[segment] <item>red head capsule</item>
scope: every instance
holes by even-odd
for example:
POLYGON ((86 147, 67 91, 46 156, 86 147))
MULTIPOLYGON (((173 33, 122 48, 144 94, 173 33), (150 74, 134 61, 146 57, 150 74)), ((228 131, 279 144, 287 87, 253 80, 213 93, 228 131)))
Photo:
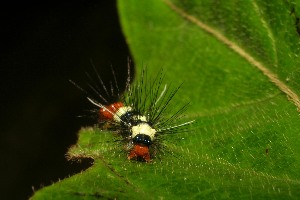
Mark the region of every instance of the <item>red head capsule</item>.
POLYGON ((150 160, 149 146, 148 148, 148 146, 139 144, 135 144, 133 149, 131 151, 129 155, 128 154, 128 159, 130 160, 134 158, 138 158, 139 157, 143 159, 147 162, 151 161, 150 160))
POLYGON ((118 110, 119 108, 124 107, 124 104, 121 102, 118 102, 111 104, 107 106, 104 107, 106 108, 100 108, 99 113, 99 121, 108 120, 113 120, 114 115, 118 110))

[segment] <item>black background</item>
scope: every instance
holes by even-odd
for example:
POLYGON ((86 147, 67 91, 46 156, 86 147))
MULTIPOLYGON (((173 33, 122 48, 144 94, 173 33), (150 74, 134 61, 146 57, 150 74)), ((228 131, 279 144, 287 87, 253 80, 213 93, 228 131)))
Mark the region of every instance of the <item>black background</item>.
POLYGON ((81 114, 83 110, 92 107, 82 92, 69 83, 69 78, 81 84, 85 80, 84 72, 91 69, 91 58, 101 75, 108 73, 105 80, 111 80, 111 64, 117 73, 125 79, 126 73, 127 58, 129 54, 119 23, 115 1, 99 1, 95 0, 89 1, 82 0, 66 2, 61 1, 39 2, 24 1, 20 3, 7 1, 0 8, 1 21, 0 68, 0 124, 0 151, 1 155, 0 168, 0 188, 1 199, 28 199, 32 194, 32 188, 37 189, 75 173, 89 166, 89 162, 79 164, 67 162, 64 156, 69 146, 76 143, 78 130, 85 125, 92 124, 91 120, 75 117, 81 114))

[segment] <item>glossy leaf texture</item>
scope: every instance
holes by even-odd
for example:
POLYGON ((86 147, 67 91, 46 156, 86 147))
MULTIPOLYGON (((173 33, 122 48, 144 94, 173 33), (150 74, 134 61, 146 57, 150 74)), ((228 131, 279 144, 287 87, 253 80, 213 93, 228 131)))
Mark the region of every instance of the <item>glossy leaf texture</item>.
POLYGON ((113 141, 113 134, 109 132, 102 132, 97 129, 86 129, 81 132, 79 142, 69 153, 73 158, 94 157, 95 165, 81 174, 76 175, 37 192, 33 199, 61 198, 80 199, 114 198, 119 199, 252 199, 300 199, 300 103, 299 43, 300 25, 299 21, 300 3, 296 1, 276 0, 272 1, 234 0, 223 1, 219 0, 155 0, 151 1, 119 0, 118 5, 121 22, 125 36, 139 72, 146 65, 150 75, 155 73, 162 67, 166 73, 166 80, 175 85, 183 82, 182 88, 172 101, 177 102, 190 101, 191 104, 186 114, 186 120, 196 119, 191 131, 165 137, 165 143, 174 154, 167 154, 149 164, 126 160, 126 156, 113 141))

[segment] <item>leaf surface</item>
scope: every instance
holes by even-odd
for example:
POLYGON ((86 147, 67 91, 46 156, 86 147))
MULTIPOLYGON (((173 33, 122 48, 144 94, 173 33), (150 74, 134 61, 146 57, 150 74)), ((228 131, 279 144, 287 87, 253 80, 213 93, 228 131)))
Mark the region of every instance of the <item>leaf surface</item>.
POLYGON ((174 97, 173 102, 191 101, 191 105, 187 113, 186 120, 197 119, 192 132, 182 133, 172 136, 166 136, 165 142, 175 155, 165 155, 149 164, 131 161, 127 161, 126 157, 112 141, 115 137, 109 132, 100 132, 96 129, 85 129, 80 132, 79 143, 69 151, 72 158, 92 157, 96 160, 94 166, 81 174, 76 175, 37 192, 33 199, 61 198, 80 199, 114 198, 121 199, 199 199, 296 199, 300 197, 300 160, 299 75, 299 19, 297 14, 300 10, 300 4, 295 1, 275 0, 271 2, 230 0, 226 1, 214 0, 189 1, 169 0, 138 1, 134 0, 119 0, 118 4, 121 22, 125 36, 139 71, 147 64, 150 76, 162 68, 166 71, 166 79, 173 84, 184 82, 179 94, 174 97))

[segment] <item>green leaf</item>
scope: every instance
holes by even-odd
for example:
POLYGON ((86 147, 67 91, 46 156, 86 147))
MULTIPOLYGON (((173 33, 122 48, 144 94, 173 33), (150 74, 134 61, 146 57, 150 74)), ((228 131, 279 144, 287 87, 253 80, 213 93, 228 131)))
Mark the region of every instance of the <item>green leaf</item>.
POLYGON ((167 146, 175 155, 163 155, 161 160, 156 159, 151 163, 144 163, 127 160, 126 155, 113 141, 114 137, 111 132, 101 132, 97 129, 85 129, 81 131, 78 144, 70 149, 69 156, 74 159, 92 157, 95 161, 95 165, 85 171, 37 192, 32 199, 95 199, 99 198, 112 199, 283 199, 298 199, 300 195, 300 158, 299 77, 299 21, 300 3, 293 1, 275 0, 271 1, 203 0, 164 0, 143 1, 129 0, 119 0, 118 4, 121 23, 135 62, 140 71, 143 65, 148 65, 149 74, 155 74, 161 66, 166 72, 166 80, 173 83, 184 82, 180 93, 174 97, 173 102, 191 101, 191 105, 187 113, 187 119, 197 119, 193 131, 188 133, 181 133, 166 139, 167 146))

